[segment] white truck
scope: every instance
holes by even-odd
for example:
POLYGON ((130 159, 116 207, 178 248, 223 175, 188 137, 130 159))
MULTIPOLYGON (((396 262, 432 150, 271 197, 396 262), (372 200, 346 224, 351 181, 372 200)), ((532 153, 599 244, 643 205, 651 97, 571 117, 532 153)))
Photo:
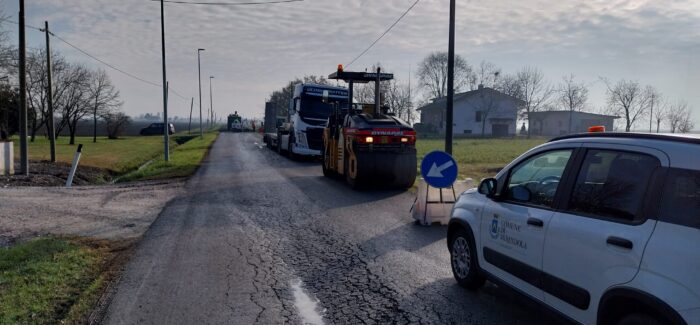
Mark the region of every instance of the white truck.
POLYGON ((348 92, 346 88, 307 83, 307 84, 296 84, 287 115, 287 120, 277 130, 276 134, 265 134, 265 140, 268 146, 276 148, 279 153, 287 153, 291 159, 301 155, 311 157, 320 156, 323 145, 323 131, 332 112, 333 106, 323 101, 324 92, 342 107, 343 105, 347 106, 348 98, 348 92))

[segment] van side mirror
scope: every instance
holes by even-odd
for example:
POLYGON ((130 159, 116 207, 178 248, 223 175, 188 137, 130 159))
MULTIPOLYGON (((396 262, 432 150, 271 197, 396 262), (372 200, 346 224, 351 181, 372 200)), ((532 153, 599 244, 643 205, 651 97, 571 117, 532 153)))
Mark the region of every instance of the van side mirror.
POLYGON ((478 188, 478 192, 481 194, 485 195, 490 198, 492 198, 496 196, 498 183, 496 179, 494 178, 489 178, 482 180, 478 188))

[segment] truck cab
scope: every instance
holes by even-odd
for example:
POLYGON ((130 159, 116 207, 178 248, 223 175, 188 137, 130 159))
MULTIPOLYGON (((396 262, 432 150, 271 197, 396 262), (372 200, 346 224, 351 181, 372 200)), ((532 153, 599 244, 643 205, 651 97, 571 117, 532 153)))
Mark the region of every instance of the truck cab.
POLYGON ((306 84, 296 84, 290 104, 287 121, 282 127, 278 128, 277 145, 279 151, 288 153, 290 157, 301 156, 321 156, 321 151, 323 147, 323 131, 326 126, 329 117, 333 112, 333 105, 323 101, 324 91, 341 107, 347 107, 348 97, 348 92, 346 88, 306 83, 306 84))

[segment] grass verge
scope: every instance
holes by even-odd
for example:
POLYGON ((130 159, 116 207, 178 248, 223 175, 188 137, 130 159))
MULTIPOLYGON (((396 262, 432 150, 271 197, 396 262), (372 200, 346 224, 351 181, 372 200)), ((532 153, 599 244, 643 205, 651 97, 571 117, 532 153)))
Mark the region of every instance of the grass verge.
POLYGON ((109 272, 105 272, 113 253, 106 242, 89 242, 85 240, 54 238, 48 237, 35 239, 4 249, 0 249, 0 324, 70 324, 85 323, 88 315, 108 282, 109 272))
POLYGON ((219 132, 205 133, 203 138, 196 137, 189 141, 173 149, 170 154, 170 161, 166 162, 162 157, 155 160, 139 169, 129 173, 119 178, 118 181, 122 182, 140 180, 154 180, 179 177, 185 177, 194 173, 207 153, 211 146, 218 136, 219 132))
MULTIPOLYGON (((478 181, 484 178, 493 176, 503 167, 528 150, 547 141, 545 138, 535 138, 527 139, 516 138, 512 139, 455 139, 453 143, 453 157, 458 162, 460 178, 470 177, 478 181)), ((439 150, 444 150, 444 139, 419 139, 416 143, 418 154, 419 166, 423 157, 432 151, 439 150)))
MULTIPOLYGON (((76 145, 69 145, 69 137, 58 137, 56 147, 57 162, 71 163, 78 144, 83 144, 83 153, 81 157, 80 165, 105 169, 114 174, 121 174, 134 169, 163 152, 163 143, 162 137, 151 137, 135 136, 111 140, 100 136, 94 144, 92 137, 76 137, 76 145)), ((29 142, 29 159, 40 161, 50 159, 49 139, 37 137, 34 142, 29 142)), ((15 157, 19 157, 19 145, 15 137, 15 157)))

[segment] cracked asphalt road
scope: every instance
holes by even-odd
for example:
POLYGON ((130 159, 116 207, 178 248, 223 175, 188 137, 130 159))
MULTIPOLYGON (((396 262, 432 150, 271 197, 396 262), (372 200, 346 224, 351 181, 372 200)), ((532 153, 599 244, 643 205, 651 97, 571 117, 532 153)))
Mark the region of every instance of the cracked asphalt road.
POLYGON ((397 191, 355 192, 340 181, 324 178, 317 163, 291 161, 262 147, 259 135, 222 133, 201 168, 185 186, 186 193, 170 201, 141 241, 118 286, 103 321, 108 324, 254 324, 303 323, 305 319, 295 304, 292 283, 300 280, 306 293, 318 301, 319 311, 325 323, 340 324, 376 323, 473 324, 533 324, 552 323, 552 319, 535 306, 511 292, 490 284, 474 293, 458 286, 452 278, 445 241, 446 227, 422 227, 414 225, 408 212, 414 195, 397 191))

